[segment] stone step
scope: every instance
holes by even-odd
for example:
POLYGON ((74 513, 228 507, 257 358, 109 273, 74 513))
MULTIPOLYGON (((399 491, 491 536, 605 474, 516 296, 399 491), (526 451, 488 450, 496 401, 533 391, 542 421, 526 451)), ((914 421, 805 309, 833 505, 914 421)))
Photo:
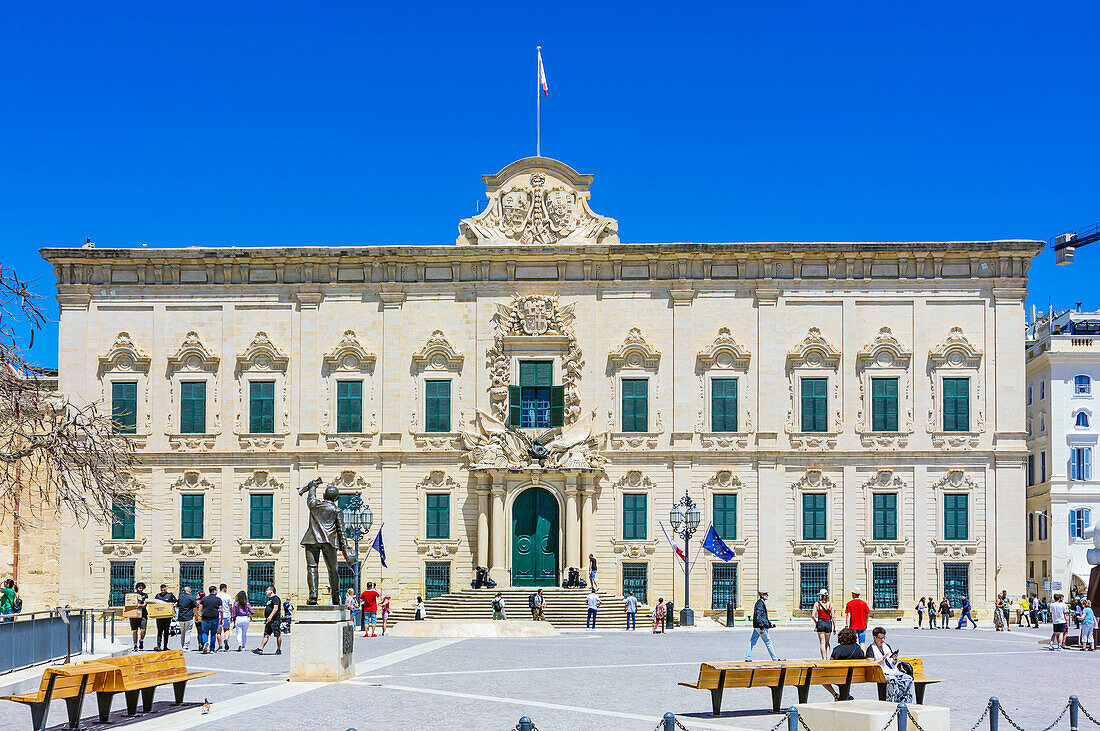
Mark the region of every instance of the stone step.
MULTIPOLYGON (((525 618, 529 616, 528 596, 538 588, 522 587, 498 587, 491 589, 464 589, 425 601, 428 617, 432 619, 446 619, 462 621, 487 619, 492 616, 491 603, 499 590, 505 601, 506 611, 512 619, 525 618)), ((543 587, 543 594, 546 601, 545 620, 556 627, 584 627, 587 617, 586 597, 590 592, 586 589, 564 589, 560 587, 543 587)), ((600 618, 603 622, 612 621, 625 623, 625 614, 621 598, 601 590, 597 590, 602 602, 600 618)), ((413 620, 415 607, 402 607, 391 612, 389 619, 391 623, 413 620)), ((640 605, 637 611, 641 618, 649 617, 652 611, 648 606, 640 605)))

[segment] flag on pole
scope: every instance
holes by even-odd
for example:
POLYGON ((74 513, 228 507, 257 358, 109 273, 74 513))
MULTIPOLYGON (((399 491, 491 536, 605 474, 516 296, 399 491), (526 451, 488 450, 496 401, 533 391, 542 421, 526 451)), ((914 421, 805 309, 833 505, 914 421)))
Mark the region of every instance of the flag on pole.
POLYGON ((372 548, 378 552, 383 567, 388 567, 386 561, 385 551, 382 537, 381 526, 372 544, 372 548))
POLYGON ((541 47, 539 47, 538 54, 538 78, 544 97, 548 97, 548 88, 541 52, 541 47))
POLYGON ((676 544, 667 532, 662 521, 660 525, 667 541, 678 557, 686 562, 686 557, 682 549, 676 545, 676 544))
POLYGON ((725 562, 727 562, 735 558, 735 552, 724 543, 711 524, 702 545, 703 548, 725 562))

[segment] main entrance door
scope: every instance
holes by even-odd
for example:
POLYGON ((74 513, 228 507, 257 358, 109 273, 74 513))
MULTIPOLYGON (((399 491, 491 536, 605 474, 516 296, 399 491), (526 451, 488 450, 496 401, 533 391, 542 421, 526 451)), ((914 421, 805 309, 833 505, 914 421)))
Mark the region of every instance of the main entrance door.
POLYGON ((513 528, 512 585, 517 586, 555 586, 557 582, 559 522, 557 502, 547 490, 535 487, 527 489, 517 497, 512 506, 513 528))

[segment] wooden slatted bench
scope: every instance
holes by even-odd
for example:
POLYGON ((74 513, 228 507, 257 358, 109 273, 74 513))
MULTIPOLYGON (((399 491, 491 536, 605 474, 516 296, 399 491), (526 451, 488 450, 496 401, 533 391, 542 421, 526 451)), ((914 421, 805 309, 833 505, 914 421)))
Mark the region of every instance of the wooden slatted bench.
POLYGON ((213 675, 214 671, 188 672, 182 650, 165 651, 135 654, 106 659, 98 662, 112 665, 117 672, 105 675, 95 688, 100 723, 107 723, 115 694, 124 693, 128 716, 136 715, 138 698, 140 692, 143 713, 151 713, 155 689, 163 685, 172 684, 174 689, 174 706, 182 705, 187 682, 197 678, 213 675))
MULTIPOLYGON (((921 658, 915 657, 899 657, 898 662, 906 661, 912 665, 914 672, 913 677, 914 681, 915 699, 917 704, 923 704, 926 686, 932 684, 944 682, 944 679, 932 679, 925 677, 923 662, 921 658)), ((880 668, 878 668, 878 677, 875 679, 878 684, 878 690, 879 700, 886 701, 886 679, 880 668)))
POLYGON ((67 707, 69 728, 77 730, 86 692, 93 690, 103 677, 118 670, 115 666, 99 662, 89 661, 55 667, 45 668, 38 692, 5 696, 0 699, 26 704, 30 707, 32 718, 32 726, 35 731, 45 729, 50 703, 54 700, 65 700, 67 707))

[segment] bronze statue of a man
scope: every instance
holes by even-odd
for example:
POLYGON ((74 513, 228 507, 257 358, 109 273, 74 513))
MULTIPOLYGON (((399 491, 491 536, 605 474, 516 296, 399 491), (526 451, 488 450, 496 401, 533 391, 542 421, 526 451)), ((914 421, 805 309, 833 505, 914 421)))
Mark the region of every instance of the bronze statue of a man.
POLYGON ((319 583, 318 560, 323 555, 327 568, 332 605, 339 605, 341 601, 336 550, 339 549, 348 563, 347 549, 341 512, 336 502, 340 493, 333 484, 325 488, 322 499, 317 500, 316 489, 323 481, 318 477, 299 490, 300 496, 308 492, 309 523, 301 542, 306 551, 307 567, 308 605, 318 605, 319 583))

